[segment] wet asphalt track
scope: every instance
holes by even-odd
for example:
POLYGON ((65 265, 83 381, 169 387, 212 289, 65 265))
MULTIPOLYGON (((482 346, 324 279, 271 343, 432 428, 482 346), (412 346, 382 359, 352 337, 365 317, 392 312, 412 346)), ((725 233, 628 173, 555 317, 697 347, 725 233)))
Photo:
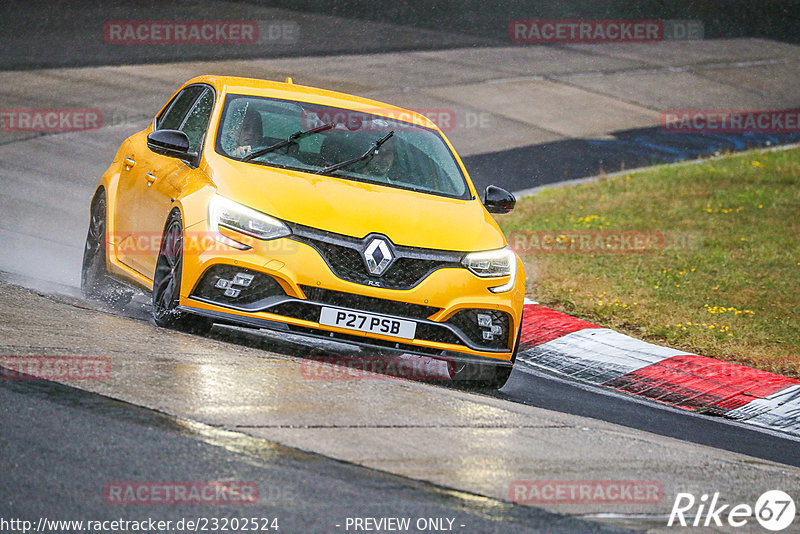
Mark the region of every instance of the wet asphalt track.
POLYGON ((511 400, 565 413, 588 417, 690 442, 748 455, 754 457, 800 467, 800 440, 782 435, 757 431, 748 426, 719 418, 697 414, 591 385, 577 384, 568 380, 525 366, 518 366, 505 386, 497 395, 511 400))
MULTIPOLYGON (((166 506, 113 506, 102 501, 103 485, 121 481, 232 480, 257 481, 265 498, 258 506, 287 519, 285 532, 328 532, 326 521, 351 514, 361 517, 406 515, 415 518, 436 514, 463 517, 464 532, 571 531, 588 531, 586 527, 540 509, 504 504, 511 479, 654 479, 664 482, 665 502, 641 513, 623 510, 610 519, 615 526, 638 529, 662 527, 675 491, 684 486, 701 487, 708 485, 746 494, 767 485, 792 489, 800 443, 734 425, 568 383, 543 375, 529 375, 519 366, 502 392, 462 392, 457 387, 392 380, 310 381, 300 378, 293 369, 302 369, 304 358, 334 353, 330 347, 315 347, 248 331, 215 328, 208 337, 189 336, 149 327, 143 305, 116 313, 75 297, 51 295, 52 286, 32 294, 7 282, 20 282, 19 277, 3 276, 3 312, 16 327, 2 327, 5 354, 105 354, 113 359, 113 377, 109 385, 90 381, 69 386, 38 381, 0 380, 0 404, 3 484, 0 488, 1 516, 46 517, 59 519, 177 517, 189 512, 166 506), (26 310, 37 311, 24 327, 16 318, 26 310), (533 408, 535 416, 521 418, 520 401, 533 408), (407 449, 402 435, 424 438, 407 449), (480 452, 470 442, 482 442, 491 439, 480 452), (158 411, 107 398, 129 400, 158 411), (475 490, 446 491, 448 485, 475 490), (725 450, 737 450, 750 456, 735 456, 725 450), (707 443, 718 448, 699 447, 691 443, 707 443), (22 309, 9 313, 9 302, 22 309), (600 420, 631 426, 628 430, 600 420), (320 407, 332 402, 335 412, 320 407)), ((604 505, 566 509, 557 505, 544 508, 583 519, 598 519, 604 505)), ((234 517, 241 507, 189 507, 197 516, 234 517)))
POLYGON ((2 430, 0 517, 27 520, 37 524, 41 517, 53 520, 179 520, 183 518, 259 518, 278 519, 279 532, 346 532, 347 518, 386 517, 411 518, 413 524, 421 518, 450 519, 455 532, 505 533, 510 532, 618 532, 622 530, 540 510, 447 490, 423 483, 257 440, 199 425, 194 426, 141 408, 47 381, 3 381, 0 385, 0 426, 2 430), (104 499, 105 484, 140 481, 205 481, 254 482, 258 488, 258 502, 251 505, 109 505, 104 499))

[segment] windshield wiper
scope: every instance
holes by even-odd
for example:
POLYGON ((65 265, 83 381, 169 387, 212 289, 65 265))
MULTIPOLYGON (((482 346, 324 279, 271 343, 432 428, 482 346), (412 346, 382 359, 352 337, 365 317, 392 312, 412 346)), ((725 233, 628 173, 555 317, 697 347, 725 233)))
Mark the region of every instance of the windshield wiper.
POLYGON ((394 135, 394 131, 391 131, 383 137, 377 140, 365 153, 360 156, 326 167, 316 172, 316 174, 323 174, 332 172, 355 163, 369 158, 387 141, 394 135))
POLYGON ((247 162, 253 159, 264 155, 275 150, 282 148, 296 142, 297 139, 310 134, 317 133, 328 130, 335 126, 331 123, 327 123, 320 126, 307 130, 303 130, 296 132, 288 137, 287 139, 274 144, 270 146, 252 153, 242 158, 242 162, 247 162))

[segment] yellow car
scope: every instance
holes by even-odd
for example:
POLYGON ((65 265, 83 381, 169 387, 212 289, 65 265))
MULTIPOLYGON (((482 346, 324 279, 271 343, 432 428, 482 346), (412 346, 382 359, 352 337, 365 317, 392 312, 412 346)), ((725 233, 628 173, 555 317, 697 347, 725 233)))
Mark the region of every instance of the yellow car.
POLYGON ((82 271, 82 289, 88 297, 120 302, 129 301, 131 283, 152 292, 152 314, 156 325, 201 332, 218 323, 273 329, 358 344, 363 347, 428 356, 452 362, 454 379, 472 377, 499 387, 508 379, 518 346, 524 295, 524 270, 490 213, 506 213, 514 207, 515 197, 499 187, 489 186, 481 199, 449 141, 433 123, 417 113, 363 98, 294 84, 231 77, 203 76, 187 81, 167 102, 147 129, 127 138, 99 183, 93 198, 82 271))

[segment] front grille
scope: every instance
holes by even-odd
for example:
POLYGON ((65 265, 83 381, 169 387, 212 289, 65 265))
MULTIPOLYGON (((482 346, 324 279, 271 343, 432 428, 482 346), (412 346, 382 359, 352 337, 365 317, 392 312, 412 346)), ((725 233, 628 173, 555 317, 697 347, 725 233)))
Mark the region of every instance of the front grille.
POLYGON ((413 288, 433 272, 442 268, 463 268, 460 262, 463 254, 459 252, 442 251, 393 245, 396 259, 380 277, 369 274, 361 252, 366 246, 368 238, 360 239, 290 223, 293 239, 308 244, 317 250, 337 277, 350 282, 382 288, 403 290, 413 288))
POLYGON ((192 292, 190 296, 225 305, 238 306, 245 306, 273 296, 284 296, 285 292, 276 280, 271 276, 255 271, 230 265, 219 265, 210 266, 204 273, 192 292), (236 274, 244 274, 253 276, 252 281, 246 286, 239 284, 229 284, 230 288, 238 290, 238 296, 225 296, 226 289, 215 286, 219 280, 233 281, 236 274))
POLYGON ((301 288, 309 300, 338 307, 342 307, 382 314, 418 319, 426 319, 441 309, 436 307, 365 296, 309 286, 301 285, 301 288))
POLYGON ((418 323, 415 337, 418 339, 423 339, 428 341, 453 344, 458 345, 464 345, 464 341, 461 339, 449 329, 434 325, 425 323, 418 323))
POLYGON ((320 307, 298 300, 292 300, 272 306, 264 311, 282 316, 314 322, 320 321, 320 307))
POLYGON ((507 349, 510 330, 510 318, 507 313, 495 310, 483 309, 467 309, 458 312, 446 322, 456 327, 476 345, 482 347, 494 349, 507 349), (493 335, 491 339, 484 339, 484 331, 488 331, 490 327, 481 327, 478 323, 478 314, 490 316, 491 320, 491 324, 498 326, 502 329, 502 334, 493 335))
POLYGON ((382 276, 376 276, 370 275, 358 249, 351 248, 321 241, 309 240, 311 245, 319 251, 337 277, 348 281, 366 285, 375 284, 379 287, 391 289, 410 289, 417 285, 432 272, 441 268, 454 266, 452 263, 438 261, 399 257, 382 276))
MULTIPOLYGON (((206 270, 192 292, 190 296, 209 302, 257 311, 263 311, 281 316, 315 322, 319 322, 321 306, 326 305, 404 318, 417 321, 415 339, 492 350, 507 350, 510 331, 510 317, 507 313, 495 310, 481 309, 460 310, 445 323, 455 328, 455 332, 443 324, 430 321, 429 317, 442 310, 436 307, 367 296, 304 285, 300 286, 308 300, 301 300, 288 297, 278 282, 272 277, 266 274, 230 265, 214 265, 206 270), (253 275, 249 285, 222 284, 240 290, 237 296, 225 296, 225 289, 217 285, 219 280, 233 281, 237 275, 253 275), (488 340, 484 334, 492 326, 499 327, 503 334, 495 334, 488 340), (479 326, 479 313, 485 323, 488 318, 491 326, 479 326)), ((398 344, 393 342, 382 342, 370 337, 369 344, 398 348, 398 344)), ((366 342, 362 336, 343 334, 334 334, 337 339, 351 339, 366 342)), ((307 329, 289 325, 290 330, 303 332, 307 329)), ((316 330, 308 330, 316 335, 329 335, 316 330)), ((434 354, 437 349, 425 349, 434 354)), ((414 351, 420 352, 420 348, 415 346, 414 351)))

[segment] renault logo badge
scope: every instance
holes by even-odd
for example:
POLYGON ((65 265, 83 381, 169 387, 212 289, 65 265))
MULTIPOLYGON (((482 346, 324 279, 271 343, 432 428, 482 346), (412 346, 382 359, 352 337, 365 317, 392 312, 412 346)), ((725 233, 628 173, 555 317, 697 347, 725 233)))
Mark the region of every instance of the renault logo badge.
POLYGON ((363 253, 369 273, 376 276, 381 276, 386 270, 392 262, 394 258, 389 245, 385 239, 378 237, 374 237, 369 243, 363 253))

